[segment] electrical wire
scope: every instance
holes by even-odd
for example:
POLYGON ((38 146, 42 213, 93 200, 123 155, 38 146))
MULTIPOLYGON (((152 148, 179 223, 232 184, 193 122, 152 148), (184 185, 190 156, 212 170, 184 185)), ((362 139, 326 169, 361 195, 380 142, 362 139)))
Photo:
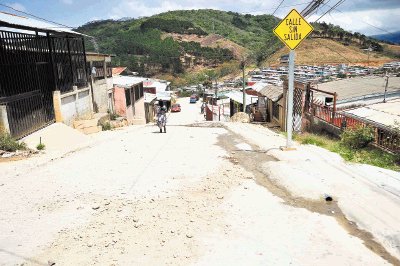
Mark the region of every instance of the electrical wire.
POLYGON ((316 20, 315 19, 314 23, 317 22, 323 17, 327 14, 334 10, 335 9, 347 0, 339 0, 337 3, 328 10, 316 20))
POLYGON ((282 0, 280 3, 271 15, 273 16, 280 7, 285 0, 282 0))
MULTIPOLYGON (((10 9, 15 11, 32 17, 44 21, 61 26, 65 28, 69 28, 71 29, 74 28, 60 23, 59 23, 49 20, 43 18, 32 14, 24 11, 22 11, 12 7, 5 4, 0 3, 0 6, 2 6, 10 9)), ((53 27, 56 28, 58 27, 53 27)))
MULTIPOLYGON (((369 23, 362 19, 359 19, 359 20, 367 25, 368 25, 383 32, 393 35, 395 34, 387 30, 374 25, 369 23)), ((346 13, 341 10, 337 8, 336 7, 336 11, 340 12, 340 13, 344 14, 346 13)), ((328 5, 326 5, 329 7, 332 7, 328 5)), ((331 17, 334 19, 332 16, 331 17)))

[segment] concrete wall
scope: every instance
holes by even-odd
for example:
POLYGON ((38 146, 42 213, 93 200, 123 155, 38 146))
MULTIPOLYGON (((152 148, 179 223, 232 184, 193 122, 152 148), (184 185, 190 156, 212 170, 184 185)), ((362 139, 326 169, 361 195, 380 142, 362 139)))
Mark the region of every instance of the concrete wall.
POLYGON ((7 111, 7 106, 3 105, 0 105, 0 133, 10 133, 8 118, 7 111))
POLYGON ((58 122, 62 122, 67 125, 72 126, 74 120, 89 119, 93 116, 92 103, 92 96, 90 91, 90 87, 88 87, 78 90, 75 86, 72 92, 61 94, 57 91, 53 93, 53 100, 55 112, 56 120, 58 122))
POLYGON ((304 120, 305 122, 305 127, 307 131, 317 133, 328 133, 335 136, 340 137, 341 131, 341 129, 328 123, 325 121, 314 116, 310 114, 305 114, 304 120))
POLYGON ((108 91, 112 89, 112 82, 112 78, 108 79, 104 79, 96 80, 93 83, 93 94, 94 106, 95 112, 105 113, 107 112, 109 108, 108 103, 108 91))
POLYGON ((115 113, 121 116, 126 117, 127 110, 126 103, 125 92, 125 88, 117 87, 118 86, 114 87, 114 103, 115 113))
POLYGON ((145 114, 145 108, 144 97, 141 97, 135 104, 135 118, 144 119, 145 119, 146 115, 145 114))

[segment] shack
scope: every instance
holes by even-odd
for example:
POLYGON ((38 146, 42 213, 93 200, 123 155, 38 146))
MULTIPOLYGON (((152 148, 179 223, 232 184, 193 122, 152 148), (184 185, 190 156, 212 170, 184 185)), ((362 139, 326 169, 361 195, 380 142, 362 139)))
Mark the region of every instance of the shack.
POLYGON ((114 86, 113 90, 113 94, 115 113, 127 119, 128 123, 133 124, 146 124, 145 109, 145 104, 143 87, 143 83, 145 78, 132 77, 128 76, 121 76, 119 77, 114 77, 113 80, 114 86))

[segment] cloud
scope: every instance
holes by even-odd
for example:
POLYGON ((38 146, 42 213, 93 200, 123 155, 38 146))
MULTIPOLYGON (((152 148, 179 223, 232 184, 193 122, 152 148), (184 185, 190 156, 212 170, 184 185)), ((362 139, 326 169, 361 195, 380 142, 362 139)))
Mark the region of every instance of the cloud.
MULTIPOLYGON (((113 19, 117 19, 125 17, 138 17, 149 16, 173 10, 207 9, 216 9, 256 15, 263 14, 272 14, 282 0, 267 1, 263 0, 199 0, 195 1, 191 0, 150 0, 146 1, 132 0, 119 0, 119 2, 111 7, 108 17, 113 19)), ((336 10, 324 16, 321 21, 338 25, 346 30, 362 32, 367 35, 373 34, 384 33, 383 31, 373 27, 374 26, 385 29, 391 32, 399 30, 397 19, 400 12, 400 0, 353 0, 344 2, 339 8, 342 12, 336 10)), ((274 15, 283 18, 293 7, 300 11, 306 6, 308 2, 304 0, 285 1, 274 15)), ((317 14, 308 19, 313 21, 330 8, 329 6, 334 5, 337 1, 333 1, 332 3, 322 7, 317 14)), ((73 1, 71 0, 60 0, 63 1, 73 1)))
MULTIPOLYGON (((199 0, 195 1, 191 0, 180 0, 182 1, 164 0, 142 1, 121 0, 111 9, 111 18, 132 17, 149 16, 173 10, 209 9, 217 9, 229 11, 233 11, 243 13, 259 14, 272 13, 279 3, 281 1, 275 0, 276 1, 254 0, 238 0, 234 1, 230 0, 199 0)), ((304 1, 296 0, 285 6, 288 12, 293 4, 304 3, 304 1)))
POLYGON ((26 12, 28 10, 21 4, 16 2, 14 3, 5 3, 5 5, 12 7, 12 8, 17 10, 20 11, 26 12))
MULTIPOLYGON (((331 23, 340 26, 346 30, 357 32, 361 32, 366 35, 383 34, 388 33, 384 31, 394 32, 399 30, 398 21, 398 14, 400 14, 400 7, 392 9, 382 9, 377 12, 376 10, 368 10, 350 11, 334 12, 330 15, 328 14, 323 17, 320 21, 324 21, 327 23, 331 23)), ((320 17, 320 15, 314 15, 309 18, 309 21, 313 21, 320 17)))
POLYGON ((62 3, 68 5, 72 5, 73 4, 73 0, 60 0, 62 3))

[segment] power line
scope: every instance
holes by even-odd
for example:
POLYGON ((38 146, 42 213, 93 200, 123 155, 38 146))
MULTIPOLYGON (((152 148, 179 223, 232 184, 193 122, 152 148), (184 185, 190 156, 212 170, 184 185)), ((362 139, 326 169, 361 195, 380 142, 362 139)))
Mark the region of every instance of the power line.
MULTIPOLYGON (((5 4, 0 3, 0 6, 2 6, 10 9, 15 11, 32 17, 44 21, 61 26, 67 28, 72 28, 70 29, 74 28, 72 27, 62 24, 49 20, 43 18, 32 14, 24 11, 22 11, 12 7, 5 4)), ((53 27, 56 28, 58 27, 53 27)))
POLYGON ((337 3, 328 10, 316 20, 313 22, 317 22, 328 13, 332 11, 343 3, 345 0, 339 0, 337 3))
POLYGON ((271 15, 273 16, 280 7, 285 0, 282 0, 275 10, 271 15))
POLYGON ((301 14, 305 17, 306 17, 312 14, 324 1, 325 0, 313 0, 310 4, 301 11, 301 14))
MULTIPOLYGON (((362 19, 360 19, 360 21, 372 27, 382 31, 383 32, 393 35, 395 34, 387 30, 374 25, 369 23, 362 19)), ((344 14, 346 13, 340 10, 341 9, 336 8, 336 12, 337 11, 341 13, 344 14)), ((329 7, 332 7, 328 5, 326 5, 329 7)), ((334 19, 332 16, 331 17, 334 19)))

